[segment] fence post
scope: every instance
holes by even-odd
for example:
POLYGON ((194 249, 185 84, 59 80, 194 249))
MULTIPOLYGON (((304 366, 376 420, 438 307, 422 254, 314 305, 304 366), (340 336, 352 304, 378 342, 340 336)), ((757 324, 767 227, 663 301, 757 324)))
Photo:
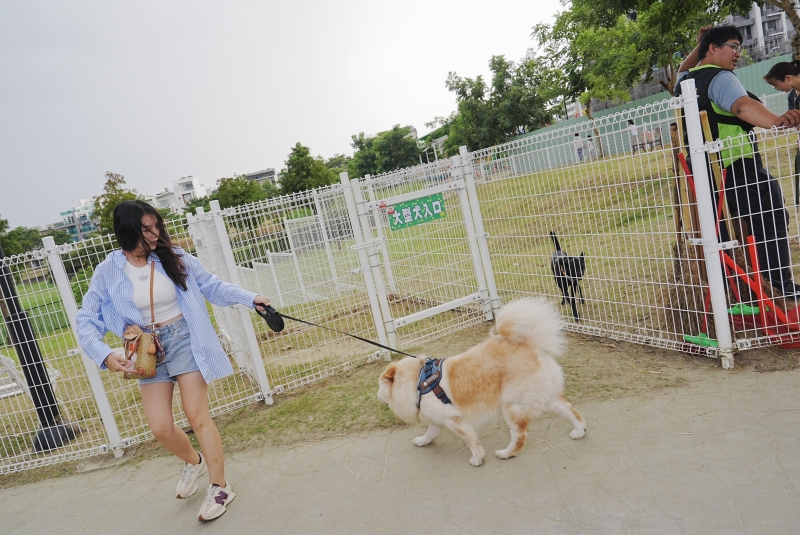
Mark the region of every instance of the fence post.
MULTIPOLYGON (((381 247, 381 251, 385 267, 385 270, 390 291, 396 292, 396 286, 388 251, 388 244, 385 240, 385 236, 383 228, 383 212, 378 208, 372 209, 372 215, 375 221, 378 237, 383 243, 381 247)), ((370 202, 377 200, 372 181, 370 179, 370 175, 366 175, 366 180, 370 202)))
MULTIPOLYGON (((189 230, 195 242, 197 257, 205 268, 224 280, 228 280, 220 274, 227 271, 227 267, 219 265, 225 261, 221 256, 221 246, 218 245, 219 239, 213 222, 211 213, 205 213, 205 208, 201 206, 196 208, 196 217, 187 219, 189 226, 189 230)), ((244 344, 241 340, 241 336, 236 327, 232 309, 228 307, 222 307, 212 304, 212 309, 215 314, 217 328, 225 339, 234 347, 238 347, 244 344)), ((239 353, 235 352, 234 357, 240 367, 246 367, 246 363, 239 361, 239 353)))
POLYGON ((695 186, 701 235, 708 282, 711 295, 711 304, 720 356, 723 368, 729 369, 734 367, 733 347, 727 310, 728 306, 720 256, 721 246, 717 237, 714 205, 712 199, 706 156, 707 146, 704 142, 694 79, 689 79, 681 82, 681 90, 684 102, 684 112, 695 186))
POLYGON ((378 299, 390 347, 397 348, 396 331, 390 309, 379 256, 377 242, 374 238, 369 220, 369 213, 367 212, 365 199, 358 179, 353 179, 351 191, 355 202, 356 211, 360 221, 360 227, 366 248, 366 252, 369 264, 372 271, 378 299))
MULTIPOLYGON (((271 405, 273 401, 269 384, 259 346, 253 326, 250 311, 242 306, 237 308, 243 324, 244 331, 253 365, 262 392, 264 403, 271 405)), ((222 211, 218 200, 211 200, 210 206, 214 224, 219 240, 222 253, 228 273, 229 282, 241 286, 241 281, 228 234, 224 223, 222 211)))
POLYGON ((472 163, 471 155, 468 151, 466 146, 461 146, 459 150, 465 183, 471 209, 473 221, 484 272, 488 289, 492 313, 495 314, 501 306, 501 302, 499 296, 496 284, 487 241, 488 233, 485 232, 484 226, 480 209, 474 177, 474 169, 472 163))
MULTIPOLYGON (((96 363, 80 350, 82 360, 109 442, 109 448, 117 459, 124 454, 120 433, 96 363)), ((52 236, 47 236, 42 239, 45 254, 71 326, 75 340, 79 341, 76 319, 78 309, 61 256, 52 236)))
MULTIPOLYGON (((362 232, 352 184, 347 172, 342 172, 340 176, 355 243, 354 248, 357 252, 361 266, 359 270, 363 275, 375 327, 381 344, 396 348, 396 340, 393 323, 388 323, 391 329, 391 341, 387 340, 386 326, 383 317, 390 318, 388 310, 384 311, 378 299, 378 293, 367 253, 364 236, 362 232)), ((387 351, 386 360, 391 358, 387 351)), ((356 180, 356 189, 358 184, 356 180)))

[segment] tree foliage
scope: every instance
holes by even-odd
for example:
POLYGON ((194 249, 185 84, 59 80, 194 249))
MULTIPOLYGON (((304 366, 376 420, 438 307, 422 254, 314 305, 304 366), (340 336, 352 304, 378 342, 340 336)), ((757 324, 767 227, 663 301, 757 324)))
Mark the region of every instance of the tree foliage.
POLYGON ((315 158, 310 155, 310 149, 298 142, 292 149, 286 162, 286 168, 282 171, 281 184, 281 192, 285 194, 301 192, 334 183, 338 177, 327 167, 321 157, 315 158))
POLYGON ((374 175, 419 164, 419 151, 416 140, 412 137, 410 128, 395 125, 392 129, 381 133, 373 137, 366 137, 363 132, 352 136, 352 146, 355 152, 353 157, 348 164, 348 172, 351 178, 363 177, 368 174, 374 175))
POLYGON ((278 186, 271 182, 272 181, 265 180, 262 185, 262 188, 265 192, 267 198, 271 198, 279 196, 281 192, 278 186))
POLYGON ((352 158, 353 157, 342 154, 336 154, 325 161, 325 166, 332 171, 338 180, 340 173, 348 171, 348 165, 352 158))
POLYGON ((195 197, 184 203, 183 212, 188 213, 195 214, 198 207, 203 207, 205 212, 210 212, 210 201, 219 199, 216 193, 212 194, 200 197, 195 197))
POLYGON ((126 182, 123 175, 107 171, 105 174, 106 181, 103 189, 104 193, 93 198, 94 209, 92 218, 99 219, 98 231, 102 234, 109 234, 113 233, 113 212, 116 206, 122 202, 129 200, 143 199, 134 189, 125 188, 126 182))
POLYGON ((348 163, 348 173, 351 178, 359 178, 368 174, 373 175, 377 174, 377 157, 374 151, 374 147, 375 137, 368 137, 362 132, 351 137, 354 154, 352 158, 348 163))
POLYGON ((475 78, 463 78, 453 72, 449 73, 446 83, 447 90, 455 93, 458 107, 455 116, 444 125, 448 127, 448 138, 445 142, 445 149, 448 155, 457 154, 459 146, 466 145, 470 151, 503 143, 510 137, 542 127, 552 119, 547 109, 548 95, 541 90, 548 72, 537 58, 528 57, 518 64, 501 56, 493 56, 488 64, 493 75, 489 84, 480 75, 475 78))
POLYGON ((579 100, 588 107, 588 115, 592 116, 591 99, 619 101, 630 100, 629 88, 641 82, 653 79, 655 67, 663 69, 657 80, 665 90, 672 92, 677 78, 677 69, 682 57, 694 48, 697 29, 703 25, 720 21, 723 14, 718 2, 713 3, 674 1, 574 0, 566 11, 559 12, 553 25, 541 24, 534 26, 532 36, 539 46, 539 56, 549 65, 548 88, 553 99, 562 101, 579 100))
POLYGON ((8 220, 0 219, 0 242, 5 256, 11 256, 25 253, 42 247, 41 239, 41 235, 38 230, 19 226, 10 230, 8 220))
POLYGON ((0 218, 0 244, 6 257, 21 254, 43 248, 42 240, 43 236, 53 236, 56 245, 59 245, 72 242, 69 234, 62 230, 52 230, 42 233, 37 229, 20 226, 10 229, 10 225, 8 220, 0 218))
POLYGON ((264 189, 257 183, 244 177, 233 177, 231 178, 223 178, 220 182, 216 196, 222 209, 226 208, 256 202, 266 199, 267 195, 264 189))
MULTIPOLYGON (((729 14, 747 14, 752 7, 752 2, 748 0, 600 0, 595 3, 598 13, 605 13, 609 16, 626 13, 635 12, 641 14, 660 6, 658 17, 653 19, 653 27, 663 35, 671 34, 683 21, 707 15, 712 18, 706 18, 702 24, 695 25, 694 32, 703 24, 709 24, 716 21, 729 14)), ((795 30, 795 34, 791 41, 793 58, 800 59, 800 17, 794 0, 756 0, 755 3, 760 6, 771 4, 784 12, 788 20, 795 30)))
POLYGON ((56 245, 60 245, 70 243, 72 242, 72 238, 69 233, 63 230, 58 229, 54 229, 41 232, 42 237, 48 236, 52 236, 56 245))
POLYGON ((411 128, 394 125, 392 129, 382 133, 375 137, 372 147, 375 155, 376 173, 383 173, 419 164, 419 152, 416 141, 411 135, 411 128))

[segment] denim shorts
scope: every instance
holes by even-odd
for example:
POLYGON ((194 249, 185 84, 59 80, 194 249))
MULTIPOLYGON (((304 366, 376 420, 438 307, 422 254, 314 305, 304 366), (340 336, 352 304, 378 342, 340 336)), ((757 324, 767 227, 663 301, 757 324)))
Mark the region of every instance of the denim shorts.
POLYGON ((162 382, 175 382, 175 378, 179 375, 199 371, 197 364, 192 353, 188 326, 184 317, 174 322, 157 329, 165 355, 164 360, 156 365, 156 377, 139 380, 139 385, 144 384, 162 382))

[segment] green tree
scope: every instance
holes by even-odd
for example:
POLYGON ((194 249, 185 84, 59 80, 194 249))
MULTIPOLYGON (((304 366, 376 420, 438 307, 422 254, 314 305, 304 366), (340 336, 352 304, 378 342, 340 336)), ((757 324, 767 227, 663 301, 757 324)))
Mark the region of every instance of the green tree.
POLYGON ((449 117, 437 116, 432 121, 424 123, 426 127, 433 130, 426 135, 418 139, 418 144, 421 152, 425 154, 428 160, 440 156, 445 155, 440 139, 449 137, 450 129, 458 113, 454 112, 449 117), (434 152, 434 144, 436 144, 437 148, 434 152))
POLYGON ((374 137, 367 138, 361 131, 358 135, 351 136, 352 141, 351 145, 354 150, 354 154, 352 158, 348 163, 347 170, 351 178, 361 178, 368 174, 373 175, 378 174, 377 159, 373 146, 375 141, 374 137))
POLYGON ((352 157, 342 154, 336 154, 325 161, 325 166, 332 171, 338 180, 340 173, 348 171, 348 165, 352 158, 352 157))
MULTIPOLYGON (((42 248, 42 239, 43 235, 38 229, 19 226, 9 230, 10 226, 8 220, 0 218, 0 245, 3 249, 5 255, 9 256, 21 254, 42 248)), ((69 234, 60 230, 58 231, 50 231, 48 235, 53 235, 57 245, 71 242, 69 234)))
POLYGON ((113 212, 116 206, 122 202, 129 200, 143 199, 134 189, 127 189, 125 186, 126 182, 123 175, 107 171, 105 174, 106 181, 103 189, 104 193, 93 198, 94 209, 92 217, 99 220, 98 230, 102 234, 109 234, 113 233, 113 212))
POLYGON ((10 256, 23 253, 25 251, 14 235, 9 235, 8 229, 11 227, 7 219, 0 218, 0 246, 3 250, 4 256, 10 256))
POLYGON ((286 168, 282 170, 281 187, 281 192, 285 194, 295 193, 320 187, 334 183, 338 177, 327 167, 321 158, 313 158, 310 154, 310 149, 298 142, 292 150, 286 162, 286 168))
POLYGON ((221 208, 226 208, 255 202, 263 200, 267 198, 266 193, 262 187, 257 183, 244 177, 234 177, 232 178, 223 178, 220 183, 217 195, 221 208))
POLYGON ((574 45, 587 64, 585 68, 585 78, 588 87, 580 96, 581 103, 589 107, 591 100, 627 102, 631 99, 628 89, 638 84, 642 78, 642 73, 652 73, 649 50, 639 50, 638 25, 624 16, 617 18, 617 24, 607 28, 583 28, 574 45))
POLYGON ((419 149, 416 141, 411 135, 411 129, 407 127, 401 127, 395 124, 392 129, 376 136, 372 148, 375 154, 376 172, 383 173, 419 164, 419 149))
POLYGON ((72 238, 66 231, 62 230, 55 229, 53 230, 48 230, 41 233, 42 237, 48 236, 52 236, 56 245, 68 244, 72 242, 72 238))
POLYGON ((262 187, 266 194, 267 198, 271 198, 279 196, 281 192, 280 188, 270 181, 269 180, 265 180, 262 185, 262 187))
POLYGON ((197 207, 203 207, 206 212, 210 212, 210 200, 218 200, 218 197, 216 193, 208 195, 201 197, 195 197, 186 202, 183 209, 184 213, 190 213, 195 214, 197 207))
POLYGON ((38 229, 19 226, 14 229, 7 234, 11 239, 16 241, 21 247, 23 252, 27 252, 42 248, 41 234, 38 229))
POLYGON ((703 2, 683 5, 679 2, 648 2, 627 10, 618 10, 616 0, 575 0, 567 11, 559 13, 553 26, 541 24, 534 27, 533 37, 549 49, 544 55, 554 66, 572 74, 570 82, 578 82, 570 87, 573 93, 584 88, 595 93, 592 98, 614 97, 624 101, 623 92, 640 81, 651 81, 656 68, 661 68, 665 74, 657 79, 665 90, 672 93, 677 79, 677 69, 682 57, 694 48, 697 29, 704 25, 719 22, 729 10, 718 3, 702 6, 703 2), (553 55, 553 43, 558 43, 559 54, 553 55), (680 10, 681 16, 675 16, 674 9, 680 10))
POLYGON ((368 174, 373 175, 419 164, 420 150, 415 139, 411 135, 411 127, 402 127, 395 125, 392 129, 381 133, 373 137, 366 137, 363 132, 352 136, 352 145, 355 151, 353 157, 348 164, 348 172, 351 178, 363 177, 368 174))
POLYGON ((549 95, 541 89, 549 72, 537 58, 529 57, 518 63, 506 60, 503 56, 493 56, 488 64, 493 76, 489 85, 481 76, 474 78, 462 78, 453 72, 449 72, 446 88, 455 94, 458 106, 456 115, 449 124, 448 138, 445 142, 445 149, 448 155, 456 154, 460 145, 466 145, 471 151, 503 143, 510 137, 542 127, 551 121, 551 115, 547 105, 549 95))

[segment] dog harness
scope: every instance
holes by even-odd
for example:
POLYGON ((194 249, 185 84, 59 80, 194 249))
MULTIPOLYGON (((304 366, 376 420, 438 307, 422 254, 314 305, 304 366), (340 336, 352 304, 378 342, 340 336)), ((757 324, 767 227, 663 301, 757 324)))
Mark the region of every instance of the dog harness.
POLYGON ((444 359, 427 359, 423 367, 420 372, 418 384, 418 397, 416 405, 419 409, 422 395, 433 392, 437 398, 445 404, 450 404, 451 402, 439 384, 442 377, 442 368, 444 359))

